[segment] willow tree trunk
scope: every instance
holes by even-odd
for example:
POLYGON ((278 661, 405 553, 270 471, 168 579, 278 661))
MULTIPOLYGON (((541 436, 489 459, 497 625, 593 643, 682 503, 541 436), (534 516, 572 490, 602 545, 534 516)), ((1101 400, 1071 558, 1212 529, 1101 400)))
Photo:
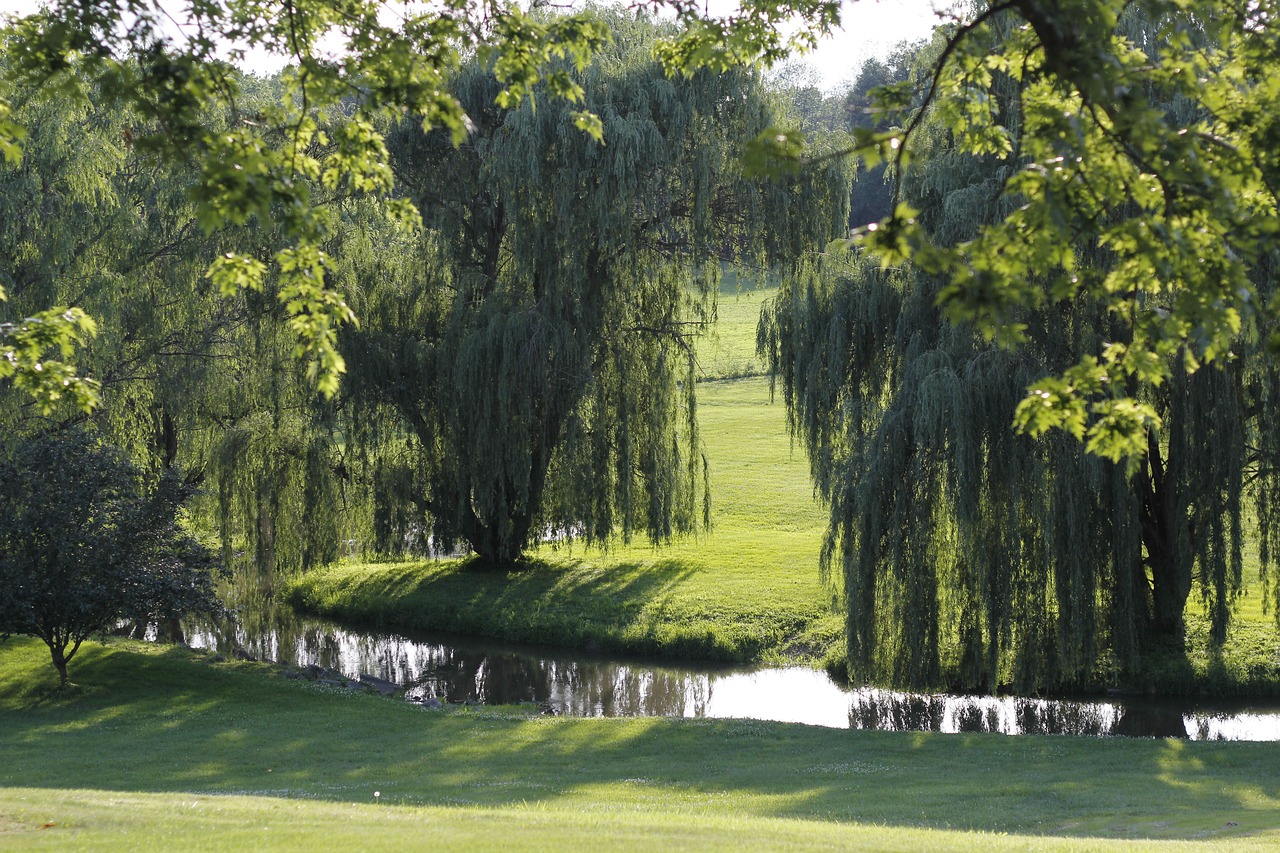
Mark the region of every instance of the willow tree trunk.
POLYGON ((1191 555, 1189 522, 1184 511, 1180 512, 1176 485, 1172 481, 1156 435, 1153 430, 1149 437, 1146 465, 1136 484, 1141 496, 1141 534, 1146 557, 1145 571, 1149 578, 1150 620, 1148 631, 1153 637, 1178 647, 1185 642, 1185 608, 1192 586, 1191 555))
MULTIPOLYGON (((475 553, 483 560, 490 563, 510 563, 518 558, 529 542, 534 522, 534 514, 529 508, 510 510, 506 518, 494 521, 485 521, 473 509, 463 520, 461 526, 462 535, 475 553)), ((547 469, 544 465, 531 472, 528 507, 536 507, 540 505, 547 469)))

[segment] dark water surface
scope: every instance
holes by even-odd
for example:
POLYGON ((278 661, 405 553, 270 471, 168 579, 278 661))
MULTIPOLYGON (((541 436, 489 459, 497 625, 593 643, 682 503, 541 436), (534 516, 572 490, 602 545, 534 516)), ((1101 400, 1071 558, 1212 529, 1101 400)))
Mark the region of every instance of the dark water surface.
POLYGON ((759 719, 858 729, 1189 738, 1199 740, 1280 741, 1280 703, 1141 699, 1137 698, 1054 700, 984 696, 924 695, 838 685, 823 672, 800 668, 735 667, 617 660, 587 653, 513 646, 467 638, 361 631, 272 605, 234 621, 188 625, 186 641, 192 646, 232 654, 239 648, 256 658, 299 666, 314 664, 357 678, 364 673, 403 685, 409 698, 489 704, 538 703, 551 712, 576 716, 660 716, 759 719))

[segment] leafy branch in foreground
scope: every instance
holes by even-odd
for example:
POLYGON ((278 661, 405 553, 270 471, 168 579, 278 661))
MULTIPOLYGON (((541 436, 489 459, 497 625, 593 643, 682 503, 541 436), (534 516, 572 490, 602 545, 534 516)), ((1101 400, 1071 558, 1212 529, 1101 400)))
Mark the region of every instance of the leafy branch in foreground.
POLYGON ((1060 428, 1085 441, 1089 450, 1112 460, 1134 459, 1146 451, 1148 430, 1162 426, 1157 413, 1133 389, 1160 386, 1178 371, 1231 360, 1239 339, 1263 337, 1279 306, 1259 298, 1259 284, 1275 254, 1280 159, 1273 141, 1280 132, 1280 78, 1275 74, 1280 35, 1274 2, 1235 4, 1210 0, 1070 0, 981 3, 968 23, 952 29, 922 107, 897 135, 894 155, 902 165, 917 146, 921 117, 934 112, 968 154, 1004 160, 1006 213, 960 243, 938 243, 921 224, 918 211, 904 205, 858 238, 889 266, 906 259, 949 282, 937 299, 949 319, 974 324, 987 338, 1008 346, 1027 340, 1024 311, 1096 299, 1118 323, 1121 331, 1061 373, 1033 383, 1017 411, 1017 426, 1033 435, 1060 428), (1001 113, 997 90, 1012 83, 1020 87, 1018 110, 1001 113), (1082 252, 1106 255, 1106 265, 1083 264, 1082 252))
MULTIPOLYGON (((95 380, 78 377, 70 364, 49 357, 52 352, 69 359, 74 346, 83 344, 97 332, 97 326, 93 319, 78 308, 53 308, 36 314, 18 323, 0 323, 0 380, 12 379, 16 387, 25 391, 32 397, 42 414, 48 414, 65 397, 83 411, 90 411, 99 401, 99 385, 95 380)), ((4 301, 5 293, 0 289, 0 301, 4 301)))
MULTIPOLYGON (((203 172, 193 189, 202 228, 210 232, 270 220, 283 234, 272 259, 280 280, 279 297, 316 386, 330 397, 345 367, 336 347, 337 329, 356 318, 329 280, 330 265, 322 249, 335 224, 311 197, 314 184, 385 202, 388 217, 404 217, 404 203, 395 201, 382 128, 409 116, 425 130, 444 128, 457 145, 469 134, 471 121, 449 85, 466 58, 475 55, 488 65, 501 85, 495 99, 502 108, 515 107, 541 85, 550 97, 578 103, 584 94, 569 72, 582 69, 611 37, 593 10, 552 15, 500 0, 445 0, 420 9, 384 0, 190 0, 184 4, 147 0, 56 0, 42 13, 11 21, 3 36, 4 67, 0 97, 16 86, 56 91, 72 74, 81 76, 108 103, 136 114, 138 127, 128 139, 140 151, 197 164, 203 172), (272 109, 241 112, 242 82, 235 69, 251 54, 266 54, 287 64, 285 96, 272 109), (211 134, 204 121, 211 108, 232 115, 231 128, 211 134), (327 115, 328 135, 319 131, 321 114, 327 115)), ((632 3, 634 11, 672 9, 684 28, 659 50, 670 73, 774 61, 838 23, 839 4, 817 0, 748 0, 733 16, 709 17, 702 6, 683 0, 632 3), (796 14, 804 22, 795 34, 784 38, 779 27, 796 14)), ((266 263, 237 263, 235 276, 226 275, 225 263, 210 269, 220 289, 261 289, 266 263)), ((0 153, 11 163, 21 154, 22 128, 11 120, 8 103, 0 99, 0 153)), ((576 111, 573 126, 599 141, 604 124, 594 113, 576 111)), ((30 375, 35 363, 14 359, 10 375, 30 375)))

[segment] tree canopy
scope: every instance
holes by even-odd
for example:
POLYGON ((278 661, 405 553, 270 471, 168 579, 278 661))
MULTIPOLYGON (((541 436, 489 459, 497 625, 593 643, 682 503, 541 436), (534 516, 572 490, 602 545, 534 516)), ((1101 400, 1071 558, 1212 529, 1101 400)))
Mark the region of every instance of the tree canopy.
MULTIPOLYGON (((1138 337, 1133 310, 1117 310, 1113 293, 1102 286, 1052 298, 1063 270, 1051 264, 1025 271, 1019 286, 1040 296, 1016 310, 1020 342, 1009 348, 982 318, 955 314, 956 278, 936 257, 961 258, 1047 200, 1010 193, 1010 180, 1038 169, 1025 150, 990 146, 978 154, 951 101, 939 101, 910 123, 914 160, 899 173, 899 192, 922 242, 924 262, 890 265, 870 247, 831 256, 785 288, 762 322, 762 339, 783 382, 793 428, 810 450, 816 484, 832 506, 823 562, 839 574, 847 606, 850 666, 861 677, 914 685, 1028 689, 1087 686, 1110 667, 1132 670, 1152 647, 1183 643, 1186 603, 1195 592, 1215 640, 1222 642, 1241 582, 1246 531, 1255 525, 1264 574, 1274 555, 1277 433, 1267 414, 1275 400, 1277 374, 1264 337, 1245 327, 1222 341, 1232 354, 1213 369, 1198 370, 1187 346, 1163 352, 1146 376, 1118 376, 1119 394, 1149 413, 1137 456, 1112 460, 1088 453, 1074 430, 1018 435, 1008 427, 1028 388, 1097 362, 1095 354, 1138 337)), ((1102 283, 1137 261, 1112 243, 1070 229, 1042 239, 1060 241, 1079 281, 1102 283)), ((1026 128, 1039 109, 1040 78, 992 73, 987 128, 1026 128)), ((1201 114, 1194 103, 1149 86, 1141 110, 1160 115, 1162 124, 1185 128, 1201 114)), ((1144 45, 1158 57, 1166 24, 1134 13, 1117 23, 1116 39, 1144 45)), ((997 57, 1027 35, 1015 18, 988 18, 986 54, 997 57)), ((1143 228, 1142 209, 1121 203, 1098 211, 1094 229, 1143 228)), ((1269 262, 1248 266, 1252 299, 1265 305, 1275 297, 1269 262)), ((1179 294, 1165 291, 1143 310, 1175 312, 1179 294)), ((1092 173, 1070 192, 1109 192, 1092 173)), ((1032 245, 1020 242, 1006 251, 1025 254, 1032 245)), ((1100 394, 1093 413, 1116 399, 1100 394)), ((956 37, 942 35, 938 47, 949 49, 956 37)))
MULTIPOLYGON (((1034 434, 1061 427, 1109 459, 1139 457, 1159 414, 1128 391, 1131 383, 1158 384, 1169 378, 1174 353, 1190 369, 1229 356, 1236 333, 1259 334, 1276 307, 1259 298, 1255 279, 1275 235, 1274 80, 1274 3, 1229 4, 1218 0, 1004 0, 978 3, 951 27, 925 91, 971 153, 1007 155, 1019 164, 1002 179, 999 191, 1020 202, 961 244, 934 245, 910 205, 901 206, 864 237, 889 262, 907 256, 951 282, 939 295, 949 317, 975 321, 986 335, 1008 345, 1024 339, 1021 310, 1085 295, 1106 300, 1132 331, 1036 383, 1018 410, 1017 424, 1034 434), (993 108, 993 89, 1007 78, 1026 83, 1017 125, 1005 124, 993 108), (1074 246, 1098 244, 1124 259, 1102 276, 1082 275, 1074 246), (1153 22, 1144 35, 1120 30, 1125 10, 1153 22), (1161 103, 1196 106, 1185 125, 1170 121, 1161 103), (993 38, 996 25, 1010 27, 1009 38, 993 38)), ((334 223, 313 197, 314 187, 384 200, 386 216, 412 219, 412 207, 394 198, 380 121, 405 115, 464 139, 470 118, 448 86, 452 75, 473 52, 493 62, 499 106, 511 107, 542 84, 545 96, 578 105, 583 93, 569 72, 583 67, 608 38, 592 11, 552 16, 506 4, 442 3, 420 12, 388 9, 380 0, 333 4, 325 0, 200 2, 176 12, 153 0, 60 3, 9 28, 5 84, 56 85, 74 66, 90 76, 104 98, 149 123, 129 139, 140 148, 194 159, 202 168, 196 195, 200 225, 210 231, 268 218, 280 226, 274 246, 221 252, 209 272, 224 291, 259 287, 271 264, 281 280, 277 295, 314 382, 331 395, 343 369, 336 330, 355 318, 342 295, 327 282, 332 262, 321 248, 334 223), (241 83, 231 66, 252 49, 289 59, 288 96, 269 107, 241 112, 241 83), (200 116, 214 102, 234 115, 225 132, 210 133, 200 116), (316 112, 342 103, 344 118, 321 131, 316 112)), ((699 3, 659 1, 648 6, 672 9, 682 27, 656 47, 665 68, 674 74, 780 60, 839 22, 839 3, 748 0, 731 16, 708 16, 699 3), (804 23, 794 36, 783 36, 779 24, 794 13, 804 23)), ((94 323, 74 307, 40 311, 3 328, 0 372, 42 396, 65 395, 88 406, 95 390, 55 356, 93 334, 94 323)), ((862 128, 852 150, 904 166, 915 153, 919 120, 902 111, 915 103, 908 87, 892 86, 880 92, 890 129, 862 128)), ((756 139, 759 152, 784 159, 812 159, 799 134, 772 131, 756 139)), ((23 127, 13 116, 11 94, 0 91, 0 144, 10 162, 21 154, 23 127)), ((573 123, 589 135, 601 132, 600 116, 574 108, 573 123)))
MULTIPOLYGON (((311 565, 335 558, 342 538, 388 553, 464 540, 483 553, 509 559, 548 530, 598 541, 642 531, 660 540, 690 529, 705 516, 706 485, 694 418, 693 341, 714 311, 714 284, 721 261, 767 265, 840 233, 846 175, 843 162, 775 183, 744 179, 736 159, 741 141, 771 125, 772 105, 755 71, 669 77, 654 57, 657 43, 676 28, 614 13, 600 16, 614 39, 583 69, 561 68, 583 97, 574 105, 538 83, 521 105, 503 107, 493 63, 478 57, 454 73, 449 91, 467 110, 471 131, 460 145, 444 126, 425 131, 417 118, 376 123, 386 170, 404 195, 383 199, 311 178, 307 198, 326 221, 325 276, 368 318, 336 340, 357 381, 325 401, 294 367, 295 330, 269 306, 290 288, 288 273, 268 268, 256 286, 229 290, 205 274, 208 259, 237 246, 269 251, 289 239, 290 219, 254 216, 233 230, 203 230, 203 162, 177 160, 146 142, 162 130, 117 107, 81 65, 66 71, 55 98, 33 85, 12 89, 13 118, 27 128, 29 151, 2 175, 13 245, 26 248, 0 260, 18 317, 49 304, 71 304, 99 319, 102 332, 81 355, 102 403, 91 418, 147 467, 190 466, 207 488, 196 500, 200 518, 221 532, 227 560, 242 552, 268 568, 311 565), (586 104, 617 139, 598 141, 576 126, 586 104), (406 219, 386 216, 387 205, 416 211, 406 219)), ((230 78, 239 94, 233 109, 211 101, 198 120, 214 135, 290 96, 288 71, 279 79, 230 78)), ((0 415, 18 436, 82 414, 34 407, 20 395, 0 393, 0 415)), ((344 107, 311 110, 320 139, 349 120, 344 107)), ((266 128, 267 142, 289 131, 266 128)))
MULTIPOLYGON (((1159 413, 1135 391, 1171 380, 1175 371, 1232 359, 1237 340, 1265 338, 1272 350, 1280 339, 1267 329, 1279 305, 1259 291, 1272 259, 1277 229, 1276 84, 1277 10, 1272 2, 1236 4, 1210 0, 1010 0, 976 4, 968 21, 949 30, 926 99, 932 109, 901 116, 902 128, 863 137, 903 168, 918 151, 925 115, 938 115, 967 154, 1002 157, 1009 165, 991 191, 1008 202, 1001 214, 959 242, 932 241, 916 206, 906 203, 865 235, 865 243, 891 265, 904 257, 948 280, 937 297, 948 318, 974 322, 985 336, 1008 346, 1028 339, 1024 312, 1081 299, 1098 300, 1124 327, 1052 374, 1035 381, 1017 411, 1017 424, 1033 436, 1060 427, 1106 458, 1137 460, 1146 449, 1148 429, 1161 426, 1159 413), (1013 82, 1019 85, 1017 111, 1001 111, 999 91, 1013 82), (1115 262, 1090 266, 1084 253, 1105 252, 1115 262)), ((906 91, 883 91, 884 105, 908 106, 906 91)))
POLYGON ((410 499, 404 508, 385 507, 384 548, 429 518, 432 544, 448 549, 460 539, 487 558, 510 561, 541 535, 604 541, 642 531, 658 542, 696 527, 708 508, 695 405, 695 340, 710 318, 721 263, 750 263, 761 269, 796 258, 805 248, 842 234, 848 173, 840 162, 778 183, 744 180, 737 159, 739 145, 772 124, 768 95, 754 72, 703 73, 671 80, 653 57, 660 30, 651 21, 606 17, 614 41, 570 80, 583 92, 579 105, 529 102, 507 110, 496 105, 502 82, 480 63, 462 69, 454 92, 472 120, 468 140, 455 146, 447 133, 406 125, 389 136, 392 170, 423 216, 425 229, 399 270, 388 262, 386 246, 351 261, 363 324, 344 339, 357 443, 373 430, 395 438, 377 464, 400 485, 372 488, 382 502, 410 499), (577 105, 600 117, 605 143, 580 132, 572 119, 577 105))
MULTIPOLYGON (((199 225, 209 232, 270 221, 278 231, 271 245, 233 245, 210 260, 209 275, 221 291, 260 290, 269 269, 278 277, 277 297, 313 383, 332 396, 345 366, 336 344, 339 327, 355 319, 342 294, 328 282, 332 262, 321 246, 336 226, 315 191, 374 197, 391 220, 412 221, 414 209, 394 195, 382 127, 407 115, 426 129, 442 128, 459 144, 468 133, 471 120, 450 87, 453 75, 473 55, 492 65, 498 106, 512 108, 540 86, 543 97, 577 104, 584 94, 569 72, 584 68, 609 37, 593 11, 551 15, 507 2, 472 3, 453 0, 416 9, 380 0, 291 0, 216 0, 177 4, 152 0, 53 1, 45 11, 11 22, 4 35, 5 71, 0 89, 0 152, 11 165, 22 156, 26 128, 14 117, 14 86, 54 90, 75 76, 88 81, 103 103, 126 112, 125 140, 142 151, 197 164, 201 174, 193 190, 199 225), (234 68, 251 51, 286 59, 285 96, 271 104, 246 104, 243 77, 234 68), (212 106, 231 115, 229 123, 212 131, 205 120, 212 106), (340 104, 343 109, 321 128, 320 114, 340 104)), ((659 1, 635 6, 671 9, 683 26, 655 49, 671 73, 691 73, 703 67, 718 71, 783 58, 838 22, 838 4, 814 1, 747 0, 730 16, 709 16, 699 3, 659 1), (787 36, 780 24, 799 12, 803 25, 787 36)), ((0 380, 10 378, 48 407, 67 397, 85 409, 96 403, 96 387, 67 364, 72 348, 94 335, 95 322, 77 307, 49 307, 0 328, 0 380)), ((602 120, 588 110, 573 110, 572 121, 581 131, 599 139, 602 120)))

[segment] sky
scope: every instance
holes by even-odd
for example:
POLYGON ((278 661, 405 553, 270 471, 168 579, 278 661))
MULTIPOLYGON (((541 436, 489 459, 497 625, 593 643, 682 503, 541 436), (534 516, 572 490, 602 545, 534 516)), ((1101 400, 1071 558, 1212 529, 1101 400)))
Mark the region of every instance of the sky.
MULTIPOLYGON (((945 13, 957 5, 958 0, 846 0, 842 4, 843 28, 822 43, 817 50, 802 60, 812 65, 818 73, 823 89, 832 90, 855 77, 863 61, 871 57, 883 58, 891 47, 901 41, 925 38, 939 20, 938 11, 945 13)), ((0 0, 0 13, 28 14, 40 6, 40 0, 0 0)), ((722 14, 734 5, 732 0, 708 0, 708 7, 713 13, 722 14)), ((181 9, 186 4, 179 0, 172 5, 181 9)))
POLYGON ((835 89, 855 77, 863 62, 870 58, 884 58, 892 47, 903 40, 912 41, 928 37, 933 27, 940 22, 939 13, 945 15, 959 5, 967 5, 953 0, 846 0, 842 4, 843 28, 825 40, 816 51, 802 59, 817 70, 823 89, 835 89))

